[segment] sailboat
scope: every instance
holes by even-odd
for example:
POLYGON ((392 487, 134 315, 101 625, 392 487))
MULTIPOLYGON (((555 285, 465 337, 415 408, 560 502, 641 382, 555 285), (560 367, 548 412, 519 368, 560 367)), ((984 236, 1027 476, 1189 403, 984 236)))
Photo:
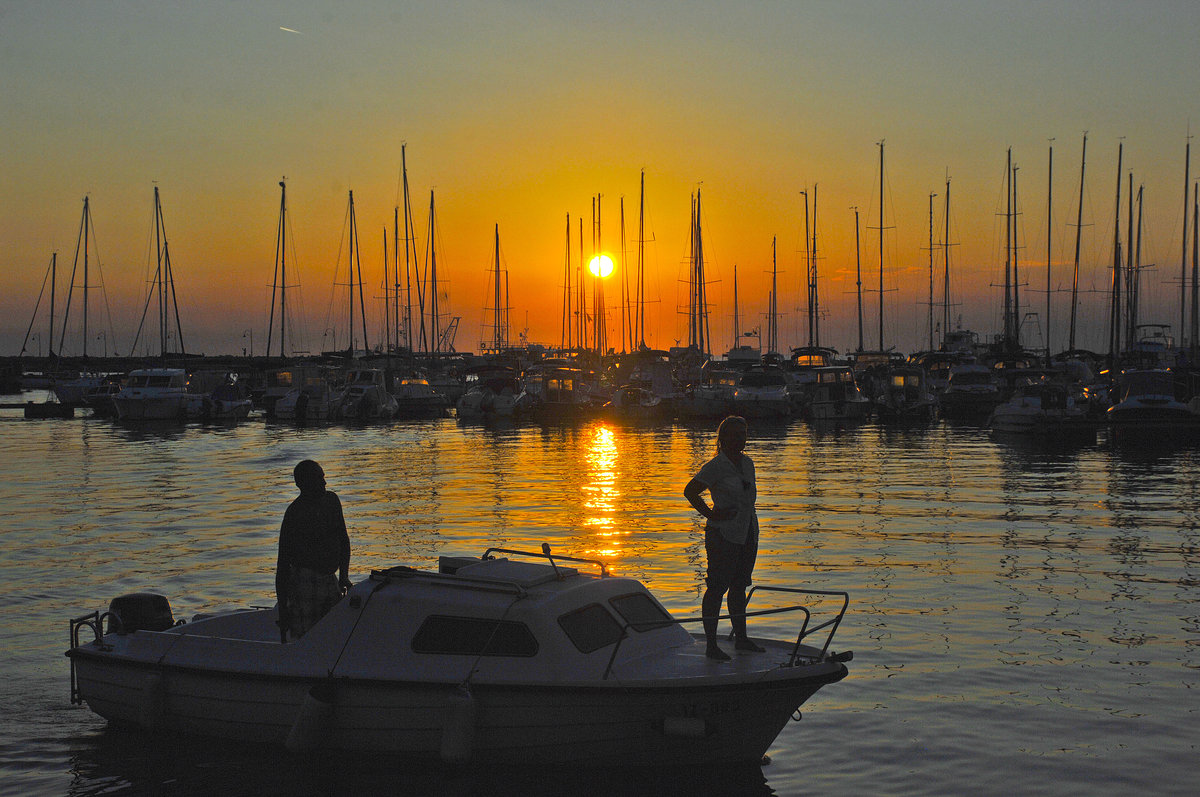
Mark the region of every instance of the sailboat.
MULTIPOLYGON (((737 265, 733 266, 733 333, 734 345, 725 353, 725 359, 731 367, 744 368, 761 363, 761 344, 757 328, 743 333, 740 328, 737 265), (752 346, 746 342, 752 339, 760 342, 758 346, 752 346)), ((773 256, 775 242, 773 238, 773 256)), ((775 295, 773 287, 772 297, 775 295)))
POLYGON ((156 301, 158 312, 159 357, 167 357, 169 343, 173 338, 178 342, 179 354, 186 354, 168 245, 160 198, 159 188, 154 186, 154 241, 157 261, 154 274, 131 350, 136 351, 144 327, 151 302, 156 301), (174 329, 171 323, 172 309, 174 318, 174 329))
MULTIPOLYGON (((58 356, 62 355, 69 323, 71 305, 82 252, 82 359, 85 370, 81 373, 56 377, 54 387, 55 396, 63 404, 82 405, 88 390, 101 384, 101 375, 87 372, 88 346, 91 335, 89 327, 90 297, 90 244, 95 232, 92 228, 89 198, 85 196, 80 230, 60 335, 58 356)), ((107 330, 104 334, 107 348, 108 336, 107 330)))
POLYGON ((884 221, 884 186, 885 182, 884 161, 884 140, 877 143, 879 149, 879 169, 880 173, 879 192, 879 234, 878 319, 878 347, 874 350, 857 350, 852 357, 854 375, 857 383, 871 401, 876 401, 882 394, 887 381, 887 371, 891 366, 903 364, 904 358, 899 353, 884 347, 884 274, 885 270, 884 251, 884 233, 887 228, 884 221))

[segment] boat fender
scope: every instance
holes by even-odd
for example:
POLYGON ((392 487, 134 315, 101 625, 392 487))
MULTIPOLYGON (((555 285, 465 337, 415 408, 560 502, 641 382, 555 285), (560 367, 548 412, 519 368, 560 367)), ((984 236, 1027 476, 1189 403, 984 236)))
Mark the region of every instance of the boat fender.
POLYGON ((470 759, 473 747, 476 715, 476 705, 468 686, 464 684, 456 688, 449 696, 442 732, 440 755, 442 760, 447 763, 464 763, 470 759))
POLYGON ((144 730, 153 731, 158 727, 165 708, 165 688, 162 673, 155 671, 148 676, 143 686, 141 701, 139 707, 138 723, 144 730))
MULTIPOLYGON (((129 634, 139 630, 156 631, 166 631, 175 625, 169 602, 165 596, 147 592, 141 592, 118 596, 110 602, 108 612, 117 619, 115 631, 121 635, 129 634)), ((114 631, 111 616, 109 632, 114 631)))
POLYGON ((709 731, 706 721, 702 718, 669 716, 663 719, 663 732, 665 736, 689 738, 703 738, 707 736, 709 731))
POLYGON ((316 684, 305 695, 285 741, 287 751, 295 753, 315 749, 323 743, 332 725, 334 711, 332 690, 328 685, 316 684))

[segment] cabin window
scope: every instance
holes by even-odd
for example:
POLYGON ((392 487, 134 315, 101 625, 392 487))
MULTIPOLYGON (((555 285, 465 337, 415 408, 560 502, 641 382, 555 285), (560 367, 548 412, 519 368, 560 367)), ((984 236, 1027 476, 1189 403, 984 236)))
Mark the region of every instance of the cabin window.
POLYGON ((412 647, 415 652, 434 654, 532 657, 538 652, 538 643, 524 623, 477 618, 432 615, 427 617, 413 638, 412 647))
POLYGON ((612 598, 609 602, 626 623, 636 631, 643 632, 657 629, 673 624, 672 618, 649 596, 643 593, 633 593, 612 598))
POLYGON ((619 641, 623 635, 621 626, 612 615, 602 606, 598 604, 590 605, 558 617, 558 623, 579 651, 583 653, 589 653, 619 641))

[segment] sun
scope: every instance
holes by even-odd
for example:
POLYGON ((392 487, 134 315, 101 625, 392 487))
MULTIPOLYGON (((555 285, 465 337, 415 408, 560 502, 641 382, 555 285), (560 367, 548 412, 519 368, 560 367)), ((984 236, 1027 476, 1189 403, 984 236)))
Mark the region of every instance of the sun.
POLYGON ((594 257, 589 264, 589 269, 592 274, 599 278, 607 278, 612 272, 614 267, 612 259, 609 256, 601 254, 594 257))

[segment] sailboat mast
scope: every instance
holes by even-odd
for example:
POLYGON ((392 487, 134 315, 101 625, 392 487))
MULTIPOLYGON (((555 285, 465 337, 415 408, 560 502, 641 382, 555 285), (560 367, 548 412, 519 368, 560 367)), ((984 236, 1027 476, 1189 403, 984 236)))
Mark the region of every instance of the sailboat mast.
POLYGON ((1005 261, 1004 310, 1004 317, 1003 321, 1005 346, 1009 346, 1013 338, 1012 277, 1012 215, 1013 211, 1012 202, 1013 197, 1012 184, 1013 173, 1011 158, 1011 148, 1007 151, 1006 170, 1005 261))
POLYGON ((934 255, 933 232, 933 200, 937 196, 936 192, 930 192, 928 215, 929 221, 928 228, 929 273, 928 280, 929 284, 928 303, 928 342, 927 349, 931 352, 934 348, 934 255))
POLYGON ((771 291, 769 303, 769 341, 768 352, 773 353, 778 352, 778 319, 777 302, 778 298, 777 275, 777 239, 773 235, 772 244, 772 274, 771 291))
POLYGON ((1185 147, 1185 173, 1183 197, 1183 221, 1181 269, 1180 283, 1181 287, 1180 302, 1180 336, 1183 337, 1186 324, 1187 285, 1188 223, 1188 191, 1190 164, 1190 134, 1185 147))
POLYGON ((586 293, 584 280, 585 266, 585 254, 582 221, 581 215, 577 220, 579 239, 579 259, 577 264, 576 293, 576 304, 577 308, 576 321, 577 325, 576 336, 578 348, 582 351, 586 346, 586 334, 587 310, 586 293))
POLYGON ((161 232, 161 215, 159 189, 155 185, 154 190, 154 217, 155 233, 156 269, 154 290, 157 294, 159 322, 160 356, 165 357, 167 353, 167 315, 165 281, 161 232))
POLYGON ((947 176, 944 203, 944 225, 943 258, 944 263, 943 278, 943 342, 951 329, 950 267, 950 180, 947 176))
MULTIPOLYGON (((284 340, 286 325, 286 307, 285 294, 287 285, 286 268, 286 184, 285 180, 281 180, 279 184, 281 188, 281 206, 278 235, 279 273, 280 281, 279 289, 280 293, 280 357, 284 358, 284 340)), ((267 353, 269 357, 270 347, 268 343, 267 353)))
POLYGON ((430 328, 429 350, 434 356, 441 351, 441 343, 439 331, 438 288, 435 241, 436 237, 434 192, 431 188, 430 197, 429 220, 429 241, 427 249, 429 256, 429 269, 427 279, 427 285, 429 290, 430 328))
POLYGON ((1082 211, 1086 157, 1087 132, 1084 132, 1081 156, 1079 201, 1077 213, 1076 235, 1071 298, 1071 304, 1068 351, 1074 351, 1076 347, 1076 325, 1078 301, 1078 290, 1082 219, 1082 211))
POLYGON ((494 352, 500 353, 505 346, 502 313, 502 292, 500 282, 500 257, 498 227, 496 222, 494 230, 494 262, 493 273, 494 291, 493 295, 494 307, 494 320, 492 348, 494 352))
POLYGON ((812 223, 810 257, 810 294, 812 298, 812 312, 813 346, 820 347, 820 308, 817 263, 817 184, 814 182, 812 202, 812 223))
MULTIPOLYGON (((1139 321, 1140 307, 1140 290, 1141 250, 1143 226, 1143 198, 1144 186, 1139 185, 1137 195, 1137 218, 1135 230, 1136 238, 1134 265, 1130 272, 1130 279, 1132 288, 1129 292, 1130 314, 1130 328, 1127 338, 1130 343, 1134 342, 1139 321)), ((1132 191, 1132 174, 1130 180, 1130 186, 1132 191)))
POLYGON ((1017 182, 1019 167, 1014 165, 1012 169, 1012 265, 1013 283, 1012 288, 1013 304, 1012 308, 1013 312, 1012 324, 1013 328, 1013 338, 1017 349, 1021 349, 1021 331, 1022 319, 1019 295, 1020 291, 1018 229, 1017 220, 1019 213, 1017 182))
POLYGON ((1195 363, 1200 347, 1200 183, 1193 188, 1192 225, 1192 257, 1193 267, 1192 271, 1191 320, 1191 360, 1195 363))
POLYGON ((281 190, 281 197, 279 219, 277 225, 277 240, 275 266, 272 289, 272 300, 267 330, 268 334, 266 353, 269 358, 272 346, 272 334, 274 327, 274 320, 276 301, 276 295, 278 295, 280 326, 280 357, 284 358, 284 332, 286 328, 285 314, 286 266, 286 182, 282 179, 279 183, 281 190))
POLYGON ((1128 228, 1126 239, 1126 259, 1124 292, 1125 298, 1124 316, 1126 320, 1125 327, 1124 344, 1126 348, 1131 347, 1134 341, 1133 321, 1135 297, 1134 284, 1136 279, 1135 272, 1135 245, 1133 176, 1131 171, 1128 176, 1127 222, 1128 228))
POLYGON ((384 224, 382 231, 383 253, 383 272, 382 285, 384 293, 383 302, 385 314, 384 323, 385 340, 384 345, 384 352, 390 356, 393 350, 392 341, 392 321, 391 314, 392 308, 391 283, 389 282, 390 270, 388 246, 388 232, 384 224))
POLYGON ((88 332, 89 294, 89 239, 90 217, 88 199, 85 195, 84 206, 84 266, 83 275, 84 279, 83 286, 83 338, 82 355, 85 361, 88 355, 87 349, 89 333, 88 332))
POLYGON ((637 348, 645 347, 645 312, 644 273, 644 217, 645 173, 643 168, 641 172, 640 185, 637 268, 637 282, 636 295, 637 301, 635 326, 637 330, 637 348))
POLYGON ((354 291, 355 281, 354 262, 355 240, 355 215, 352 189, 349 193, 348 215, 349 221, 349 244, 348 253, 349 293, 348 328, 349 334, 347 354, 348 359, 353 358, 354 344, 354 291))
POLYGON ((878 143, 880 154, 880 182, 879 205, 879 295, 878 329, 879 351, 884 351, 884 339, 883 335, 884 323, 883 317, 884 301, 884 231, 885 227, 884 220, 884 141, 878 143))
POLYGON ((710 338, 708 324, 702 233, 701 196, 700 190, 697 188, 696 203, 696 257, 697 279, 696 279, 698 298, 697 305, 699 314, 698 325, 698 351, 702 354, 707 354, 710 338))
MULTIPOLYGON (((405 339, 411 356, 416 354, 417 347, 414 337, 412 313, 412 288, 413 276, 416 272, 418 260, 416 256, 415 226, 412 219, 412 211, 406 165, 406 145, 402 143, 402 177, 403 209, 405 229, 404 258, 405 264, 405 339)), ((422 335, 424 330, 423 298, 419 297, 418 302, 422 316, 421 323, 422 335)), ((417 288, 419 294, 421 289, 419 275, 417 274, 417 288)))
MULTIPOLYGON (((399 213, 399 206, 394 206, 394 212, 392 238, 393 242, 392 253, 392 269, 393 287, 392 300, 394 327, 394 337, 395 349, 398 353, 402 349, 401 342, 404 320, 401 315, 400 298, 402 287, 400 272, 400 262, 399 213)), ((411 345, 406 335, 404 336, 405 346, 411 345)))
POLYGON ((167 353, 170 328, 170 316, 173 308, 175 329, 178 340, 179 354, 187 354, 182 331, 169 251, 169 244, 165 231, 165 224, 158 188, 155 186, 156 235, 161 235, 160 266, 160 296, 162 343, 162 352, 165 357, 167 353))
POLYGON ((1051 355, 1051 292, 1052 288, 1051 275, 1051 261, 1052 251, 1051 247, 1053 224, 1052 204, 1053 182, 1053 139, 1051 139, 1048 158, 1048 169, 1046 255, 1046 363, 1049 368, 1051 355))
POLYGON ((621 338, 622 354, 633 348, 633 333, 632 308, 630 303, 629 276, 626 259, 626 241, 624 207, 624 198, 622 195, 619 202, 620 224, 620 263, 622 290, 621 315, 621 338))
POLYGON ((49 341, 48 346, 48 355, 53 357, 54 353, 53 340, 54 342, 53 331, 54 326, 55 306, 56 280, 56 270, 57 252, 52 252, 51 270, 50 312, 48 330, 49 341))
POLYGON ((854 206, 855 222, 856 268, 857 317, 858 325, 858 342, 857 351, 862 351, 864 347, 863 322, 862 279, 860 237, 860 226, 859 209, 854 206))
POLYGON ((739 345, 741 336, 739 318, 738 282, 737 277, 737 265, 734 263, 733 270, 733 348, 739 345))
POLYGON ((804 266, 805 273, 804 280, 804 287, 806 295, 806 318, 808 330, 807 344, 810 348, 814 345, 813 316, 813 303, 810 274, 811 265, 810 250, 810 234, 809 199, 807 190, 803 190, 798 193, 804 197, 804 232, 803 236, 804 266))
POLYGON ((565 255, 564 277, 560 342, 560 348, 565 350, 572 348, 572 316, 571 312, 572 304, 570 237, 571 228, 569 212, 566 216, 565 255))
MULTIPOLYGON (((593 302, 595 314, 594 327, 594 342, 597 355, 602 357, 607 347, 605 312, 605 303, 603 289, 603 278, 598 274, 593 274, 593 302)), ((601 194, 596 194, 595 201, 593 252, 593 259, 599 258, 602 246, 601 237, 601 194)), ((597 259, 597 271, 600 263, 597 259)))
POLYGON ((1115 365, 1120 349, 1121 269, 1120 211, 1121 207, 1121 173, 1123 150, 1123 142, 1120 142, 1118 152, 1116 200, 1115 207, 1113 261, 1110 306, 1109 351, 1109 365, 1115 365))

